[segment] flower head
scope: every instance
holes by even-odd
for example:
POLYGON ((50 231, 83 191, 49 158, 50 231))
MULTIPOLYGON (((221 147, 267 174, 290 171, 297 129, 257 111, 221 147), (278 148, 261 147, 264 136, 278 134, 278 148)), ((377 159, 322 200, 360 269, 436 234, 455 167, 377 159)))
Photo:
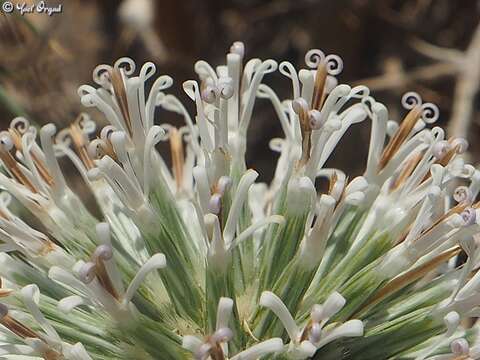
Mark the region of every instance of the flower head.
POLYGON ((374 98, 367 87, 341 84, 337 78, 344 64, 339 57, 314 49, 306 53, 304 69, 296 70, 292 63, 257 59, 245 60, 245 45, 236 41, 227 53, 225 65, 214 67, 202 60, 193 64, 197 79, 183 82, 183 88, 196 109, 191 115, 180 99, 167 92, 174 79, 163 74, 150 84, 156 69, 152 63, 145 63, 136 74, 135 62, 122 57, 113 65, 99 65, 92 74, 96 86, 82 85, 78 91, 82 104, 99 110, 108 124, 99 130, 88 115, 80 115, 69 127, 58 131, 51 123, 38 130, 21 117, 13 120, 8 130, 0 132, 0 159, 4 170, 0 175, 0 354, 49 359, 148 359, 251 360, 281 357, 288 359, 381 359, 396 358, 439 359, 478 358, 477 326, 463 328, 462 319, 478 317, 480 302, 479 247, 476 237, 480 231, 480 172, 461 158, 468 145, 464 139, 448 138, 440 127, 432 126, 439 116, 438 108, 410 91, 400 100, 407 112, 400 124, 390 119, 387 108, 374 98), (258 182, 258 172, 247 167, 247 138, 257 99, 270 101, 283 130, 283 137, 270 140, 270 148, 278 155, 271 183, 258 182), (354 179, 342 170, 325 166, 351 126, 372 122, 365 172, 354 179), (70 188, 64 160, 71 162, 98 204, 101 220, 90 213, 81 196, 70 188), (263 80, 277 71, 291 82, 291 96, 282 100, 263 80), (177 128, 158 118, 157 107, 182 115, 186 126, 177 128), (322 193, 316 188, 317 178, 326 178, 330 186, 322 193), (159 142, 166 142, 171 150, 164 155, 157 150, 159 142))

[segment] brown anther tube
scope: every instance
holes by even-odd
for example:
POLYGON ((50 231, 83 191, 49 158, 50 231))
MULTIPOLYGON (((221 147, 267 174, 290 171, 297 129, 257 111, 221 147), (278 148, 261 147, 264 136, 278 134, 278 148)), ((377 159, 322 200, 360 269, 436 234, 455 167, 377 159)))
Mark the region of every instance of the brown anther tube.
POLYGON ((114 161, 118 163, 118 158, 115 152, 112 144, 109 138, 105 142, 107 146, 108 147, 104 149, 106 155, 107 155, 113 159, 114 161))
POLYGON ((213 360, 225 360, 225 357, 222 349, 219 343, 214 343, 213 342, 212 347, 210 350, 210 356, 212 359, 213 360))
POLYGON ((430 231, 441 222, 453 214, 459 214, 463 212, 467 207, 468 205, 464 203, 459 203, 454 207, 450 209, 438 219, 428 228, 426 230, 422 231, 421 235, 423 235, 429 232, 430 231))
POLYGON ((402 122, 399 128, 395 134, 391 139, 386 147, 383 152, 381 158, 379 162, 379 169, 377 170, 382 170, 395 154, 406 139, 412 130, 420 116, 422 111, 420 107, 415 107, 410 111, 402 122))
POLYGON ((81 160, 87 169, 92 169, 94 166, 94 164, 88 153, 86 139, 85 141, 84 135, 81 130, 78 124, 78 119, 72 124, 70 126, 69 132, 72 139, 73 145, 81 160))
POLYGON ((3 287, 3 283, 0 277, 0 298, 3 297, 5 297, 11 294, 13 290, 9 289, 4 289, 3 287))
POLYGON ((36 338, 41 340, 45 343, 46 347, 48 347, 42 355, 44 359, 49 360, 59 360, 64 359, 63 355, 59 353, 55 350, 50 348, 45 340, 39 335, 31 329, 27 327, 6 313, 0 320, 0 323, 12 332, 23 339, 30 338, 36 338))
POLYGON ((329 185, 328 194, 331 194, 338 179, 338 176, 336 171, 334 171, 332 175, 329 179, 329 185))
POLYGON ((315 79, 314 87, 314 91, 312 101, 312 109, 320 110, 324 100, 325 96, 325 86, 327 75, 327 70, 324 62, 321 62, 317 68, 315 79))
POLYGON ((52 349, 48 349, 43 355, 44 359, 47 360, 64 360, 64 356, 56 351, 52 349))
POLYGON ((3 325, 18 336, 22 338, 41 338, 34 331, 27 327, 22 324, 18 321, 13 318, 8 314, 6 314, 0 321, 1 324, 3 325))
POLYGON ((298 114, 300 122, 301 131, 302 137, 302 156, 299 162, 299 165, 303 165, 306 164, 310 157, 311 145, 311 132, 312 130, 309 123, 308 115, 308 111, 302 108, 299 114, 298 114))
POLYGON ((309 334, 311 330, 312 325, 312 321, 310 320, 309 320, 302 333, 300 338, 300 342, 302 342, 306 340, 308 340, 309 334))
MULTIPOLYGON (((456 154, 458 154, 458 153, 460 146, 461 145, 457 145, 457 146, 451 148, 441 159, 437 160, 437 162, 436 163, 441 165, 445 167, 456 154)), ((452 143, 452 139, 451 138, 448 142, 451 144, 452 143)))
POLYGON ((13 291, 14 290, 8 289, 0 289, 0 298, 9 296, 13 291))
MULTIPOLYGON (((452 147, 442 158, 435 161, 435 164, 439 164, 443 166, 444 167, 447 165, 458 152, 459 146, 455 146, 457 147, 452 147)), ((423 182, 429 179, 432 173, 428 172, 422 181, 423 182)))
POLYGON ((407 161, 405 165, 393 183, 390 187, 390 191, 393 191, 400 187, 410 176, 411 175, 422 158, 423 154, 419 153, 410 157, 407 161))
POLYGON ((121 112, 126 124, 129 135, 132 136, 133 134, 132 126, 130 117, 129 113, 127 96, 124 83, 121 72, 117 69, 113 69, 110 73, 111 81, 113 89, 114 94, 118 104, 121 112))
POLYGON ((363 312, 370 307, 378 303, 388 296, 426 275, 429 272, 437 268, 442 263, 446 261, 460 253, 461 249, 458 245, 445 251, 429 261, 392 280, 383 287, 359 310, 349 318, 356 318, 363 312))
POLYGON ((175 127, 170 130, 170 145, 172 162, 172 166, 177 188, 177 190, 182 189, 183 179, 184 153, 181 134, 175 127))
POLYGON ((94 260, 96 265, 95 270, 97 277, 98 280, 104 289, 109 293, 116 299, 119 299, 119 295, 115 289, 109 275, 108 274, 105 266, 104 261, 101 257, 96 257, 94 260))
MULTIPOLYGON (((53 185, 54 182, 47 169, 43 162, 38 158, 36 154, 32 152, 31 155, 34 163, 40 175, 45 182, 49 185, 53 185)), ((18 131, 17 129, 13 128, 9 128, 8 131, 11 137, 15 147, 19 151, 24 151, 21 139, 22 135, 18 131)))
POLYGON ((31 181, 25 176, 19 167, 16 161, 11 154, 7 151, 2 149, 0 152, 0 158, 8 169, 12 175, 17 181, 25 186, 30 190, 35 193, 37 192, 31 181))

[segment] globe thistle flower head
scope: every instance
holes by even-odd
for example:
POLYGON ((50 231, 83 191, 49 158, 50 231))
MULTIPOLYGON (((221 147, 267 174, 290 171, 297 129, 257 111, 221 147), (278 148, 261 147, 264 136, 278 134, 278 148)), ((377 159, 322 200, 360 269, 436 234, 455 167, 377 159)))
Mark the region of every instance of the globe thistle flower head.
POLYGON ((84 106, 97 108, 108 125, 99 130, 92 119, 83 113, 68 127, 58 130, 50 124, 38 129, 22 118, 15 118, 8 129, 0 133, 0 157, 4 170, 0 175, 0 355, 7 357, 79 360, 100 359, 197 359, 201 360, 314 359, 478 359, 477 326, 464 326, 469 317, 477 317, 480 298, 479 252, 476 237, 480 230, 480 214, 476 200, 480 187, 480 172, 461 158, 468 145, 464 139, 447 138, 442 128, 433 125, 439 116, 438 108, 410 91, 401 99, 406 115, 401 122, 390 120, 387 108, 370 94, 369 88, 338 83, 343 60, 316 49, 306 52, 304 69, 297 70, 291 63, 257 59, 245 60, 245 45, 236 41, 227 54, 225 64, 214 67, 202 60, 193 64, 197 79, 184 82, 182 87, 196 110, 191 115, 181 100, 168 91, 174 80, 165 74, 154 79, 155 64, 146 62, 138 72, 132 59, 121 58, 113 65, 100 65, 93 71, 93 85, 81 85, 77 91, 84 106), (259 182, 257 173, 246 160, 247 139, 256 101, 271 102, 284 135, 269 142, 276 163, 273 178, 269 183, 259 182), (368 153, 364 175, 351 178, 342 169, 328 168, 326 164, 352 126, 365 126, 361 123, 371 123, 368 153), (100 216, 92 214, 68 183, 66 162, 70 162, 97 202, 100 216), (283 101, 263 79, 276 73, 291 82, 291 95, 283 101), (164 122, 156 112, 157 107, 181 115, 186 124, 179 128, 164 122), (314 186, 319 178, 327 179, 329 187, 322 192, 314 186), (156 149, 162 141, 169 145, 166 154, 156 149))

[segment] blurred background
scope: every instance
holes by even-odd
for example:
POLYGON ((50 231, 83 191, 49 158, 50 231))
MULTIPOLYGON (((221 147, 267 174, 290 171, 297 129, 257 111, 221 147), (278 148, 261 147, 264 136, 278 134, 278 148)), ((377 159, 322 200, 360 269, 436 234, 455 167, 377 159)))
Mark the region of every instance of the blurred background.
MULTIPOLYGON (((441 110, 441 125, 448 127, 450 136, 466 136, 470 143, 470 155, 473 161, 480 159, 480 112, 477 92, 480 84, 480 2, 476 0, 250 0, 70 0, 46 1, 49 6, 62 5, 62 12, 52 15, 29 13, 22 16, 16 11, 0 14, 0 121, 3 129, 14 116, 22 115, 39 125, 54 121, 61 129, 75 119, 80 112, 88 110, 81 106, 76 92, 78 85, 91 83, 92 68, 101 63, 111 64, 122 55, 132 57, 139 65, 148 60, 157 64, 157 74, 170 74, 176 80, 172 91, 191 107, 191 103, 181 89, 182 82, 196 77, 193 71, 194 60, 203 59, 215 65, 224 63, 226 54, 233 41, 242 40, 246 46, 246 56, 291 61, 298 69, 304 66, 304 53, 312 47, 342 56, 345 69, 338 79, 351 85, 362 84, 369 86, 375 98, 389 106, 391 119, 400 120, 405 113, 399 105, 403 93, 410 90, 419 92, 425 101, 437 103, 441 110)), ((273 170, 272 154, 267 145, 271 137, 282 136, 280 125, 269 103, 265 100, 258 100, 249 136, 249 165, 259 171, 265 180, 271 177, 273 170)), ((368 145, 369 123, 352 128, 353 136, 347 136, 332 160, 335 166, 355 175, 363 170, 368 145)), ((267 76, 266 82, 275 88, 281 99, 291 96, 289 81, 279 74, 267 76)), ((179 123, 180 119, 169 113, 158 114, 157 122, 179 123)), ((38 2, 24 0, 11 3, 29 6, 38 2)), ((94 119, 102 123, 101 113, 90 110, 94 119)))

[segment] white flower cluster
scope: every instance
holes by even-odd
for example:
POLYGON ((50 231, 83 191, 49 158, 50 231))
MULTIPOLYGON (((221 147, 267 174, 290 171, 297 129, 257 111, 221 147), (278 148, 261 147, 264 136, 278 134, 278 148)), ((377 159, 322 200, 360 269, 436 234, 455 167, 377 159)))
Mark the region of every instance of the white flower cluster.
POLYGON ((4 169, 0 175, 0 354, 1 358, 62 360, 147 359, 249 360, 264 359, 480 359, 476 325, 464 326, 469 319, 480 315, 480 249, 475 237, 480 231, 479 202, 480 172, 459 157, 468 148, 465 139, 448 139, 440 127, 429 128, 439 117, 438 107, 409 92, 401 100, 408 113, 400 124, 389 119, 387 108, 372 97, 366 86, 351 87, 336 80, 344 65, 339 57, 311 49, 305 56, 306 68, 297 71, 291 63, 256 59, 244 61, 245 46, 237 41, 226 56, 226 64, 214 68, 202 60, 193 66, 199 80, 186 81, 182 86, 197 110, 193 117, 178 98, 165 92, 174 81, 164 74, 148 85, 156 70, 152 63, 146 63, 135 76, 135 62, 124 57, 112 65, 99 65, 92 75, 97 87, 82 84, 78 91, 83 105, 98 109, 109 124, 99 131, 88 115, 81 115, 68 127, 59 131, 51 123, 38 130, 24 118, 14 118, 9 129, 0 133, 0 158, 4 169), (270 140, 270 149, 279 154, 271 183, 256 182, 259 174, 246 164, 247 136, 257 98, 271 101, 285 136, 270 140), (340 170, 325 165, 352 125, 371 122, 370 144, 364 175, 352 178, 340 170), (277 70, 291 81, 292 97, 283 101, 262 79, 277 70), (84 205, 84 194, 76 194, 68 184, 72 177, 81 178, 96 201, 100 220, 84 205), (158 121, 159 108, 183 116, 186 125, 180 128, 158 121), (318 178, 326 178, 329 188, 321 193, 315 185, 318 178), (160 143, 168 143, 170 151, 166 156, 157 150, 160 143))

